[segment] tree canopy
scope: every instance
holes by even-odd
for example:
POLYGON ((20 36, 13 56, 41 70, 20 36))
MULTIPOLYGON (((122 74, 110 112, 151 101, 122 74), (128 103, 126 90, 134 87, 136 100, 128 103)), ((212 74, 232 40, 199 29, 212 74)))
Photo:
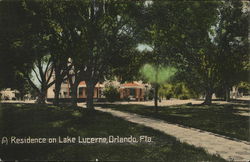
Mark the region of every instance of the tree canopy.
MULTIPOLYGON (((93 102, 94 88, 97 83, 116 76, 123 82, 129 80, 141 79, 139 71, 143 69, 145 75, 152 82, 156 83, 151 75, 158 74, 157 80, 164 83, 174 71, 163 67, 173 67, 177 70, 175 79, 186 84, 190 88, 199 92, 205 96, 205 104, 210 104, 212 95, 216 90, 221 89, 227 93, 231 87, 247 79, 246 75, 249 71, 248 48, 248 12, 244 12, 242 1, 174 1, 168 0, 164 1, 100 0, 84 0, 55 1, 49 0, 33 1, 25 0, 11 1, 1 0, 0 5, 0 88, 17 87, 20 78, 24 84, 28 83, 39 95, 41 102, 45 102, 47 90, 50 86, 55 86, 55 104, 58 104, 59 94, 62 82, 66 80, 70 83, 72 103, 76 106, 77 98, 77 87, 81 81, 85 81, 87 88, 87 108, 93 108, 93 102), (137 50, 140 43, 152 49, 148 51, 137 50), (33 81, 35 77, 39 84, 33 81)), ((157 83, 155 87, 155 100, 157 101, 158 92, 157 83)))

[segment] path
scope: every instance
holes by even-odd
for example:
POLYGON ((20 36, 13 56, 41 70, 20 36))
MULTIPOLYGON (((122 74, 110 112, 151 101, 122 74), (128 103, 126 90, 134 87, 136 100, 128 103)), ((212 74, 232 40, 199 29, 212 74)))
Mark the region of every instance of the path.
MULTIPOLYGON (((177 105, 181 105, 189 103, 196 104, 200 104, 204 101, 191 99, 186 100, 172 99, 169 100, 163 100, 160 102, 158 102, 158 105, 161 106, 168 106, 177 105)), ((119 101, 115 102, 108 102, 110 103, 105 102, 103 103, 99 102, 96 104, 119 104, 123 105, 130 104, 136 104, 148 106, 154 106, 154 102, 153 100, 151 101, 132 101, 128 102, 124 101, 120 102, 119 101)))
POLYGON ((191 128, 186 128, 176 125, 167 123, 167 122, 150 118, 135 114, 123 112, 115 110, 97 107, 96 106, 96 110, 109 113, 117 117, 119 117, 131 122, 139 124, 158 130, 167 134, 175 137, 181 141, 197 147, 201 147, 205 149, 208 153, 213 154, 219 154, 223 158, 227 160, 242 161, 250 161, 250 142, 242 141, 236 141, 227 139, 222 136, 218 135, 212 133, 191 128))
MULTIPOLYGON (((203 100, 188 99, 188 100, 171 99, 169 100, 162 100, 162 102, 158 102, 158 106, 173 106, 186 104, 191 103, 194 105, 200 104, 203 103, 203 100)), ((97 102, 95 103, 96 105, 101 104, 113 104, 124 105, 135 104, 149 106, 154 106, 154 102, 152 101, 136 101, 126 102, 122 101, 124 102, 97 102)), ((236 113, 235 113, 236 115, 249 116, 250 118, 250 107, 234 107, 234 109, 236 109, 240 110, 236 113)), ((218 104, 226 105, 227 104, 235 104, 239 106, 242 105, 242 106, 246 106, 248 104, 244 103, 238 103, 222 101, 213 101, 213 103, 218 104)), ((246 100, 250 101, 250 98, 248 97, 244 97, 246 98, 238 98, 238 100, 246 100)), ((85 106, 85 103, 80 103, 79 106, 85 106)))

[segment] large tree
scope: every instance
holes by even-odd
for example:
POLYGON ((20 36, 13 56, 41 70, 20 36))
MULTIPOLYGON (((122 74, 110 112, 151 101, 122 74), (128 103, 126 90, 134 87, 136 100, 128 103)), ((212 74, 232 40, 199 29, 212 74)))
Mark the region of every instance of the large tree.
MULTIPOLYGON (((151 1, 145 5, 144 4, 145 9, 138 23, 143 29, 141 40, 152 48, 151 56, 148 57, 148 63, 153 64, 156 69, 156 71, 162 67, 167 66, 174 66, 178 68, 179 73, 183 72, 187 77, 185 78, 192 78, 191 84, 195 83, 198 86, 202 86, 202 90, 207 91, 207 101, 211 96, 212 83, 214 83, 215 75, 211 73, 214 59, 211 55, 211 48, 212 44, 209 38, 208 32, 216 19, 216 15, 217 3, 212 1, 207 2, 195 1, 180 1, 176 2, 170 1, 151 1)), ((155 91, 155 104, 157 107, 158 89, 159 85, 154 83, 155 91)))
POLYGON ((248 25, 249 27, 248 20, 249 16, 247 12, 244 11, 242 1, 228 0, 230 1, 223 1, 220 6, 219 9, 218 23, 215 27, 214 32, 214 43, 218 50, 218 58, 217 63, 218 74, 220 78, 219 81, 219 89, 225 93, 224 97, 225 97, 226 101, 230 101, 230 88, 235 85, 236 85, 247 77, 247 68, 249 60, 248 43, 248 25))
POLYGON ((69 24, 64 24, 63 29, 66 33, 68 32, 73 42, 70 56, 72 65, 72 69, 70 75, 73 75, 71 85, 76 88, 81 80, 86 81, 87 91, 87 107, 93 110, 93 102, 94 88, 97 83, 105 78, 105 76, 109 76, 113 72, 112 67, 114 67, 117 62, 113 62, 122 55, 124 50, 128 51, 128 47, 132 48, 129 42, 133 41, 134 32, 133 28, 135 23, 129 14, 139 6, 140 2, 124 1, 103 1, 72 1, 66 5, 67 11, 65 17, 65 21, 69 24))
POLYGON ((14 69, 14 74, 16 73, 20 75, 26 79, 29 83, 31 87, 35 89, 39 95, 39 103, 45 103, 46 96, 47 90, 55 81, 51 81, 52 71, 52 58, 48 48, 47 40, 48 40, 47 34, 46 30, 48 27, 46 20, 46 16, 47 15, 43 14, 44 8, 43 9, 44 2, 28 1, 10 1, 12 2, 3 1, 1 4, 2 11, 1 9, 1 33, 3 33, 2 41, 8 39, 6 49, 4 49, 3 55, 5 55, 5 61, 9 60, 11 61, 11 65, 14 69), (32 79, 36 78, 37 82, 32 79))
POLYGON ((189 15, 191 12, 190 18, 182 22, 185 26, 180 28, 184 35, 183 44, 180 45, 186 48, 181 52, 183 57, 181 66, 183 70, 182 76, 188 83, 190 85, 199 91, 205 91, 205 99, 204 104, 211 104, 212 98, 212 94, 217 90, 224 90, 227 100, 230 98, 229 89, 243 79, 245 73, 246 74, 248 58, 247 52, 248 46, 248 26, 247 15, 243 13, 242 1, 224 1, 216 2, 210 1, 208 2, 194 2, 192 9, 183 10, 183 14, 189 15), (194 13, 200 13, 198 14, 192 14, 194 13))
POLYGON ((15 84, 16 70, 19 66, 20 65, 19 61, 21 60, 17 59, 14 59, 18 56, 12 51, 15 46, 13 43, 17 36, 20 36, 20 34, 16 32, 19 23, 20 24, 21 23, 20 19, 22 19, 24 15, 24 12, 21 7, 19 2, 14 2, 0 1, 0 50, 0 89, 3 88, 10 88, 14 86, 15 84))
POLYGON ((161 72, 164 68, 164 66, 168 66, 173 65, 172 58, 175 51, 175 47, 173 44, 175 40, 175 36, 176 32, 171 29, 176 25, 174 21, 175 21, 174 10, 178 10, 177 5, 175 7, 175 3, 171 2, 155 1, 150 2, 146 1, 143 6, 143 10, 141 11, 141 15, 138 19, 138 25, 141 29, 141 35, 139 38, 140 41, 148 46, 152 49, 149 53, 145 59, 147 64, 148 63, 152 65, 147 65, 142 68, 142 71, 146 71, 143 73, 145 77, 151 74, 144 74, 150 72, 149 68, 154 75, 155 76, 151 76, 149 80, 148 76, 146 80, 151 82, 154 89, 154 100, 156 111, 158 106, 158 92, 160 84, 162 80, 157 78, 168 78, 165 74, 161 72), (165 76, 159 76, 163 74, 165 76))
POLYGON ((200 91, 204 91, 205 97, 204 104, 210 104, 212 100, 212 95, 217 84, 218 79, 216 65, 218 64, 217 57, 216 49, 211 39, 210 34, 211 27, 216 24, 216 21, 218 13, 218 6, 220 2, 212 1, 192 1, 188 2, 183 2, 179 5, 178 10, 183 10, 176 15, 176 24, 180 24, 177 26, 175 26, 178 36, 177 37, 179 41, 175 41, 177 52, 175 56, 177 65, 182 79, 188 83, 190 87, 194 87, 200 91))
POLYGON ((55 83, 53 104, 56 105, 60 104, 59 103, 59 97, 61 88, 61 84, 65 81, 71 79, 71 78, 66 76, 68 75, 72 67, 73 66, 69 64, 69 58, 72 51, 72 44, 73 44, 71 35, 69 34, 68 30, 63 30, 63 28, 70 22, 66 21, 65 22, 66 8, 66 3, 63 1, 57 2, 59 1, 47 1, 44 5, 45 11, 47 18, 47 22, 48 26, 47 30, 47 34, 49 38, 48 41, 48 47, 50 52, 52 56, 52 60, 53 72, 55 83))
POLYGON ((24 24, 27 23, 27 14, 23 8, 20 1, 0 1, 0 38, 1 36, 0 43, 0 80, 0 89, 9 88, 17 89, 20 93, 20 98, 23 98, 24 95, 28 93, 30 86, 27 85, 27 81, 22 74, 19 69, 23 67, 23 63, 26 58, 21 56, 16 50, 22 43, 20 39, 23 37, 24 24))

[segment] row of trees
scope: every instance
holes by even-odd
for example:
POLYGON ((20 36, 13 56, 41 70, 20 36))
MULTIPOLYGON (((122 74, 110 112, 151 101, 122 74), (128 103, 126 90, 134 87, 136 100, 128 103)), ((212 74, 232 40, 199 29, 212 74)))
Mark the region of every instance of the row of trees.
MULTIPOLYGON (((115 1, 105 2, 107 1, 63 1, 59 2, 51 1, 17 1, 9 2, 1 1, 2 20, 1 33, 3 35, 2 44, 3 47, 6 38, 8 41, 9 51, 4 50, 4 56, 8 58, 0 59, 13 61, 10 66, 15 66, 14 72, 20 74, 38 94, 40 103, 44 103, 48 88, 55 84, 55 104, 58 104, 59 93, 61 84, 65 79, 69 80, 70 86, 72 93, 72 104, 76 106, 77 88, 80 81, 84 80, 87 85, 87 108, 93 108, 93 93, 95 84, 99 81, 104 80, 104 77, 109 77, 113 72, 112 68, 120 66, 117 60, 121 61, 132 57, 129 56, 134 54, 132 47, 136 45, 133 35, 134 29, 134 22, 131 12, 137 11, 138 4, 133 2, 119 3, 115 1), (40 84, 36 84, 32 79, 34 75, 40 84), (55 78, 51 79, 54 71, 55 78), (13 54, 15 57, 8 57, 13 54), (124 58, 124 53, 126 53, 126 58, 124 58), (130 11, 131 7, 135 9, 130 11)), ((0 69, 6 69, 4 66, 0 69)), ((5 74, 9 72, 4 71, 5 74)))
MULTIPOLYGON (((147 63, 157 68, 172 66, 178 69, 175 79, 183 81, 193 89, 197 91, 206 93, 205 103, 210 105, 212 93, 220 87, 227 94, 230 87, 247 78, 245 74, 249 68, 247 47, 248 43, 248 31, 247 12, 243 12, 242 1, 236 1, 183 1, 173 2, 169 0, 163 1, 140 1, 92 0, 80 1, 76 0, 64 1, 55 1, 51 0, 33 1, 25 0, 9 1, 1 0, 0 5, 0 52, 0 87, 18 87, 23 90, 26 84, 33 88, 39 96, 39 102, 44 104, 48 88, 55 84, 55 97, 54 104, 58 106, 61 83, 65 80, 69 81, 72 94, 72 104, 77 105, 77 88, 81 80, 86 81, 87 91, 87 108, 94 109, 93 100, 94 88, 97 83, 117 75, 122 81, 138 79, 141 77, 139 71, 142 66, 147 63), (138 44, 148 45, 153 50, 147 51, 138 51, 138 44), (39 84, 34 81, 34 76, 39 84)), ((155 84, 156 90, 159 85, 155 84)))

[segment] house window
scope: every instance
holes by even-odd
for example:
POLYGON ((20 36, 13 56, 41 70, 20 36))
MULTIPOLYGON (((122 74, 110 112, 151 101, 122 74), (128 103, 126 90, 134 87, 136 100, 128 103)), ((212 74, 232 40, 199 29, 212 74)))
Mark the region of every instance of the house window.
POLYGON ((130 94, 131 96, 135 96, 135 89, 133 88, 134 89, 130 89, 130 94))
POLYGON ((79 96, 82 96, 83 94, 83 87, 80 87, 78 93, 79 96))

